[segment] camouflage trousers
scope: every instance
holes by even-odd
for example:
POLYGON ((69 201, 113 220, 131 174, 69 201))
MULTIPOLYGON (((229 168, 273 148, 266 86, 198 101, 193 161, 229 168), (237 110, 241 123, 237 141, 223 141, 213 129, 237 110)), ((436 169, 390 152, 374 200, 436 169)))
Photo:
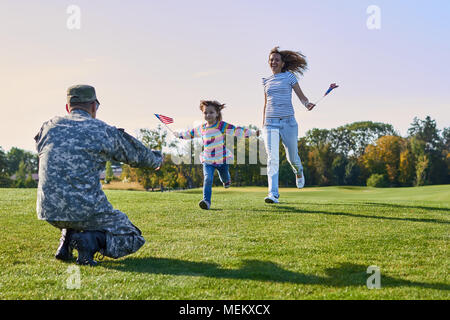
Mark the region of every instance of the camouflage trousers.
POLYGON ((141 248, 145 242, 145 240, 138 228, 132 224, 127 215, 118 210, 113 210, 113 212, 106 214, 101 214, 96 217, 86 221, 46 221, 59 229, 73 229, 77 231, 103 231, 106 235, 106 251, 101 253, 105 256, 113 258, 119 258, 135 252, 141 248))

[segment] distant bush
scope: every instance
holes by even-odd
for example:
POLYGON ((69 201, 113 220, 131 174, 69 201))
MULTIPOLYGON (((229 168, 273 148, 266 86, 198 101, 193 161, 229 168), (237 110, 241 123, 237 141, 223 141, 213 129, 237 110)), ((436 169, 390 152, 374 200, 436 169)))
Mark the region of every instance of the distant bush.
POLYGON ((12 180, 5 176, 0 175, 0 188, 8 188, 13 186, 14 182, 12 180))
POLYGON ((387 180, 385 176, 381 174, 372 174, 367 180, 367 186, 371 187, 375 187, 379 188, 388 187, 389 185, 387 180))
POLYGON ((37 186, 37 182, 32 178, 32 174, 30 173, 24 182, 24 187, 27 188, 36 188, 37 186))

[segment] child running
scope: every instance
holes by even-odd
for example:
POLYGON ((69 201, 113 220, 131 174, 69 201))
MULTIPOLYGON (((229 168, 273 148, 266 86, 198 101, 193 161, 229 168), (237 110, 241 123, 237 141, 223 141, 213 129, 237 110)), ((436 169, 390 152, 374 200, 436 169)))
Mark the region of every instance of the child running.
POLYGON ((203 138, 203 151, 200 155, 200 160, 203 165, 204 180, 203 189, 203 198, 199 203, 200 208, 207 210, 210 209, 211 204, 212 188, 214 174, 216 169, 219 173, 219 177, 225 188, 231 187, 231 179, 229 171, 229 165, 233 160, 233 153, 225 147, 225 135, 229 135, 240 138, 244 137, 247 138, 252 134, 251 130, 235 126, 226 122, 222 121, 222 117, 221 110, 226 106, 217 101, 207 100, 202 100, 200 103, 200 109, 203 113, 206 123, 193 129, 175 134, 179 139, 192 139, 198 137, 203 138))

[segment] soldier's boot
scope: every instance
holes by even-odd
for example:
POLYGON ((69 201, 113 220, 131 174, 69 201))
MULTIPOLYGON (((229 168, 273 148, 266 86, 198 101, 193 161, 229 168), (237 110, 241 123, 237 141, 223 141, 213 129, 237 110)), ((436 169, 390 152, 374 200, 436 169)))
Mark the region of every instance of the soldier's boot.
POLYGON ((71 239, 72 234, 73 236, 74 230, 72 229, 62 229, 61 232, 61 236, 59 246, 54 257, 59 260, 65 261, 69 260, 73 258, 73 254, 72 253, 73 249, 70 245, 71 239))
POLYGON ((98 231, 87 231, 83 232, 78 232, 72 235, 72 239, 71 243, 73 247, 77 249, 78 253, 77 263, 81 265, 85 265, 96 266, 98 262, 94 261, 94 257, 95 253, 100 252, 104 252, 106 248, 106 236, 104 232, 98 231))

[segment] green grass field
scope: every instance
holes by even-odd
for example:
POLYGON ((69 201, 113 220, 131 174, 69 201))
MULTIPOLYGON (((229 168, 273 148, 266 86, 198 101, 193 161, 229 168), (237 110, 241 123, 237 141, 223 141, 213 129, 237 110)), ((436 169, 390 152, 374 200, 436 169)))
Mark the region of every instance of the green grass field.
POLYGON ((450 299, 449 263, 450 185, 409 188, 379 189, 359 187, 335 187, 296 189, 281 189, 281 204, 269 205, 262 202, 267 188, 214 188, 212 211, 202 211, 197 204, 201 197, 201 189, 168 193, 106 190, 107 196, 116 208, 126 213, 142 231, 147 243, 135 254, 116 260, 105 258, 98 267, 80 267, 80 288, 71 288, 66 285, 72 276, 74 264, 57 261, 53 258, 61 232, 45 222, 37 220, 35 209, 36 189, 0 189, 0 299, 283 299, 450 299), (367 268, 373 265, 379 267, 381 276, 381 289, 367 289, 367 268))

